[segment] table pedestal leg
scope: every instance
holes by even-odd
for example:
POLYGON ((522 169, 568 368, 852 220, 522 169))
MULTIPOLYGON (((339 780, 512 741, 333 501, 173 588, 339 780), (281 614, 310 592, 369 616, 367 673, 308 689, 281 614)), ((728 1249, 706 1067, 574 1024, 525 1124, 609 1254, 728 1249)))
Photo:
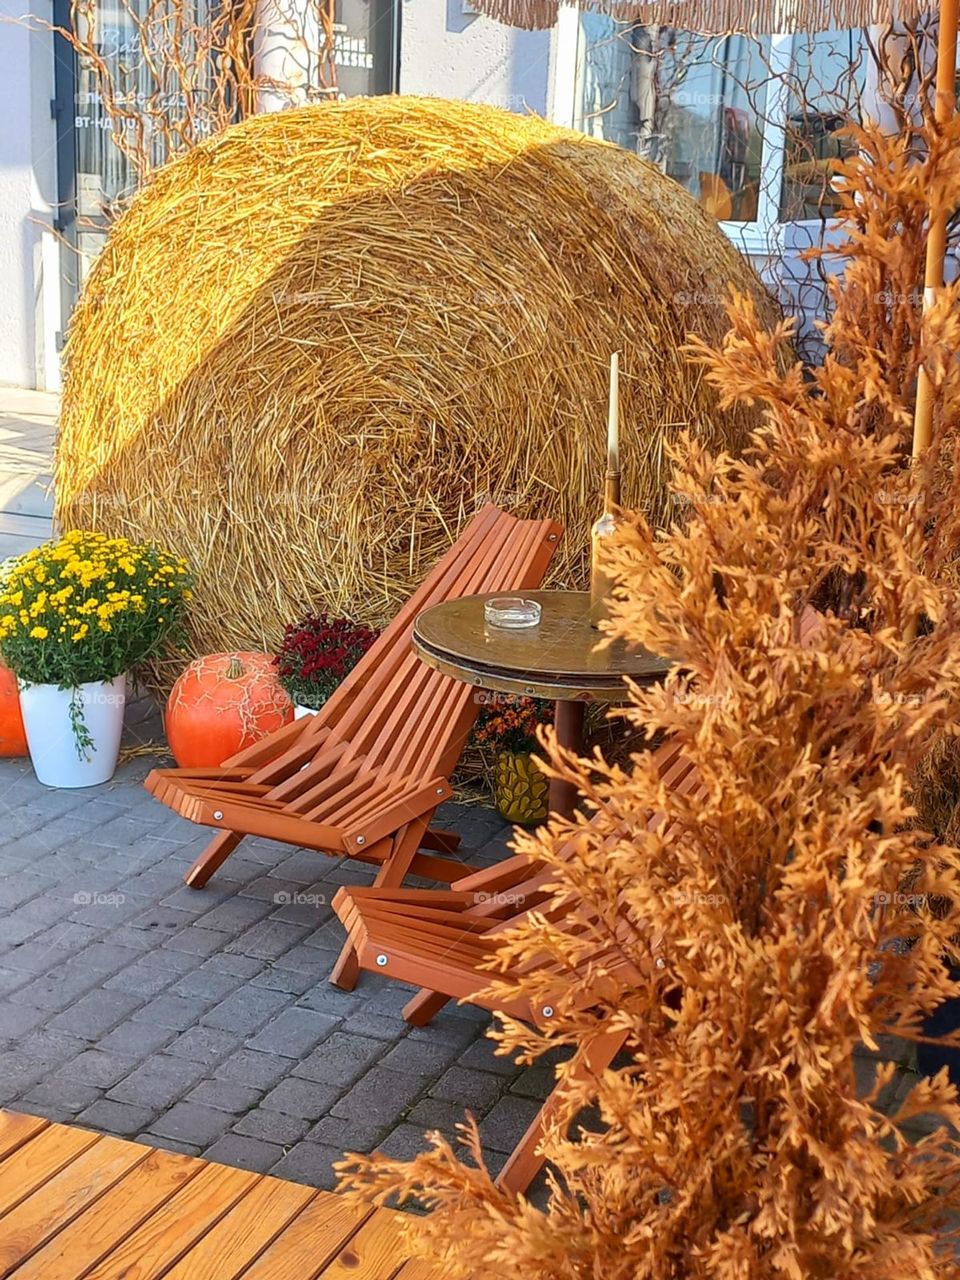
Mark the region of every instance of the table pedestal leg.
MULTIPOLYGON (((558 744, 582 755, 584 741, 585 702, 580 701, 558 701, 555 708, 555 727, 558 744)), ((578 792, 575 786, 565 781, 552 779, 550 783, 549 803, 551 812, 570 817, 574 811, 578 797, 578 792)))

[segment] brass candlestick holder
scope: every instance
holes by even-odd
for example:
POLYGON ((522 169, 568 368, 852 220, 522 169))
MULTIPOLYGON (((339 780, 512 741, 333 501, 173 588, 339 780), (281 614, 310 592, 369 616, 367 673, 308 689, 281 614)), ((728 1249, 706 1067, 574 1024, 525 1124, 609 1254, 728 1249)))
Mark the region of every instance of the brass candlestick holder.
POLYGON ((590 614, 591 624, 596 628, 609 614, 609 601, 615 584, 603 566, 609 545, 617 530, 621 503, 621 480, 619 448, 619 353, 612 353, 610 360, 607 454, 607 465, 602 513, 591 529, 591 565, 590 614))
POLYGON ((603 511, 591 529, 590 619, 592 626, 599 627, 601 621, 609 617, 609 602, 612 595, 614 581, 603 566, 607 551, 618 528, 621 498, 621 476, 619 471, 608 471, 605 479, 603 511))

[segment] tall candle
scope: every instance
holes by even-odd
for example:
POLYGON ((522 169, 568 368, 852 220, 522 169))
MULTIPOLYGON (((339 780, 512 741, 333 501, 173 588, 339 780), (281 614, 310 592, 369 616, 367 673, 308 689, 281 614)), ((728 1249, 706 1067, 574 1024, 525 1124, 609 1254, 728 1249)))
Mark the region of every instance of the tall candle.
POLYGON ((615 585, 609 576, 604 563, 606 550, 617 529, 617 514, 621 500, 621 486, 619 446, 619 357, 617 352, 611 354, 608 417, 607 469, 604 486, 604 500, 603 511, 591 530, 591 568, 590 613, 592 626, 597 627, 608 615, 609 602, 615 585))
POLYGON ((608 472, 619 472, 620 468, 619 455, 619 355, 615 351, 610 358, 610 376, 608 418, 608 451, 607 466, 608 472))

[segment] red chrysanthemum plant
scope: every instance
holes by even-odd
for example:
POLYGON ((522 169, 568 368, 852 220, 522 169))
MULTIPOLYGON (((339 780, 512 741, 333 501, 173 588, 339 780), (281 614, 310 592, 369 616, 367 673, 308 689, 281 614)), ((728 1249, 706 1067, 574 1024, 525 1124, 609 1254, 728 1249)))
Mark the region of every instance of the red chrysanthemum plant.
MULTIPOLYGON (((637 752, 627 767, 570 758, 547 739, 553 767, 582 790, 585 816, 516 837, 516 846, 552 867, 560 918, 533 913, 504 937, 490 990, 554 1012, 540 1030, 501 1018, 500 1046, 530 1062, 556 1046, 576 1047, 603 1028, 626 1034, 625 1058, 598 1076, 574 1080, 560 1070, 562 1107, 543 1144, 552 1169, 546 1208, 497 1189, 483 1168, 460 1162, 444 1140, 410 1163, 352 1156, 345 1183, 364 1199, 415 1195, 431 1212, 410 1222, 411 1247, 442 1263, 441 1274, 492 1280, 732 1280, 955 1280, 960 1161, 951 1129, 960 1126, 958 1097, 944 1074, 906 1089, 892 1063, 877 1066, 872 1090, 858 1087, 854 1053, 889 1033, 916 1039, 926 1013, 959 990, 946 966, 959 928, 957 850, 918 830, 910 793, 913 770, 932 735, 957 723, 960 710, 960 596, 945 566, 957 547, 958 486, 953 429, 960 414, 958 291, 951 285, 922 327, 910 319, 920 350, 908 358, 889 333, 885 347, 870 336, 904 304, 880 299, 904 257, 890 228, 914 227, 920 202, 957 204, 960 148, 937 145, 911 169, 885 140, 866 132, 860 156, 845 167, 857 241, 835 293, 825 364, 811 375, 780 360, 791 325, 764 334, 746 300, 731 302, 731 330, 720 351, 695 350, 722 399, 760 402, 765 418, 743 459, 708 455, 690 433, 674 449, 674 486, 692 515, 685 526, 654 533, 637 517, 615 556, 621 583, 610 634, 674 657, 677 668, 660 686, 634 690, 626 718, 650 740, 672 737, 697 769, 701 789, 684 795, 664 785, 651 752, 637 752), (935 439, 922 465, 908 466, 910 365, 923 358, 936 386, 935 439), (943 1126, 914 1144, 901 1127, 926 1112, 943 1126), (813 642, 800 641, 801 613, 819 601, 824 616, 813 642), (628 964, 613 968, 594 959, 611 945, 628 964), (570 1124, 587 1106, 596 1109, 585 1128, 570 1124)), ((476 1162, 482 1153, 473 1127, 466 1134, 476 1162)))
POLYGON ((279 679, 295 704, 313 710, 319 709, 372 645, 379 633, 367 627, 344 618, 309 613, 298 622, 287 626, 275 661, 279 679))

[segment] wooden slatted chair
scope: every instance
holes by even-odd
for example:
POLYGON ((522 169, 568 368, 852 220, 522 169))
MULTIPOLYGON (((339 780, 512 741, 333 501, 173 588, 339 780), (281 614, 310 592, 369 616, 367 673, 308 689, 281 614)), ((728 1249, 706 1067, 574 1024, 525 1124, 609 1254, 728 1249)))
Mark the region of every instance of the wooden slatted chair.
MULTIPOLYGON (((379 867, 375 884, 384 888, 399 885, 409 871, 448 883, 464 874, 460 862, 422 852, 453 853, 460 837, 429 827, 437 806, 452 795, 449 779, 478 710, 473 688, 426 667, 412 650, 411 635, 417 614, 436 603, 463 596, 538 587, 558 545, 561 529, 549 520, 519 520, 490 505, 478 514, 318 714, 287 725, 213 769, 162 769, 152 771, 144 784, 159 800, 190 820, 221 829, 185 877, 189 886, 201 888, 247 834, 276 839, 338 857, 349 856, 379 867)), ((340 985, 351 986, 358 973, 348 947, 334 971, 340 985)))
MULTIPOLYGON (((493 976, 485 966, 496 952, 499 934, 534 909, 556 918, 560 913, 547 889, 554 873, 539 863, 519 854, 495 866, 459 879, 448 890, 400 889, 385 891, 360 886, 339 889, 332 905, 345 926, 359 967, 423 987, 404 1007, 404 1017, 414 1025, 424 1025, 452 998, 541 1025, 551 1012, 533 1008, 527 1000, 494 1003, 478 994, 493 976)), ((557 1106, 554 1093, 547 1100, 497 1177, 497 1184, 520 1194, 544 1165, 538 1146, 557 1106)), ((593 1075, 609 1066, 625 1042, 626 1034, 601 1032, 579 1048, 568 1070, 593 1075)), ((664 744, 656 754, 665 784, 677 791, 694 793, 700 784, 694 770, 673 744, 664 744)), ((625 962, 614 953, 612 944, 603 943, 592 952, 591 961, 617 972, 625 962)), ((659 812, 650 816, 649 826, 652 831, 664 820, 659 812)), ((635 931, 635 925, 624 918, 622 929, 635 931)), ((591 922, 585 917, 580 927, 588 931, 591 922)), ((657 939, 651 938, 651 964, 657 939)))
MULTIPOLYGON (((459 879, 448 890, 341 888, 332 904, 345 926, 360 967, 422 987, 404 1008, 404 1017, 414 1025, 425 1025, 450 998, 468 1002, 540 1025, 552 1012, 530 1007, 529 1001, 493 1002, 477 994, 491 981, 486 964, 496 952, 499 934, 534 909, 556 919, 561 913, 546 889, 554 874, 538 862, 519 854, 489 868, 459 879)), ((555 1094, 548 1098, 498 1176, 497 1184, 518 1193, 524 1191, 544 1164, 537 1148, 557 1106, 555 1094)), ((703 790, 698 774, 674 742, 667 741, 654 754, 664 785, 673 793, 694 797, 703 790)), ((601 1032, 580 1047, 569 1068, 573 1073, 594 1076, 608 1067, 627 1040, 623 1032, 601 1032)), ((589 960, 616 972, 625 962, 611 944, 599 941, 589 960)), ((819 630, 820 614, 806 609, 800 620, 800 642, 811 643, 819 630)), ((647 829, 656 830, 666 818, 662 812, 651 812, 647 829)), ((636 939, 637 922, 624 918, 621 927, 636 939)), ((658 938, 650 932, 650 962, 654 964, 658 938)), ((591 930, 591 920, 586 916, 577 924, 582 934, 591 930)), ((566 849, 572 855, 573 842, 566 849)))

